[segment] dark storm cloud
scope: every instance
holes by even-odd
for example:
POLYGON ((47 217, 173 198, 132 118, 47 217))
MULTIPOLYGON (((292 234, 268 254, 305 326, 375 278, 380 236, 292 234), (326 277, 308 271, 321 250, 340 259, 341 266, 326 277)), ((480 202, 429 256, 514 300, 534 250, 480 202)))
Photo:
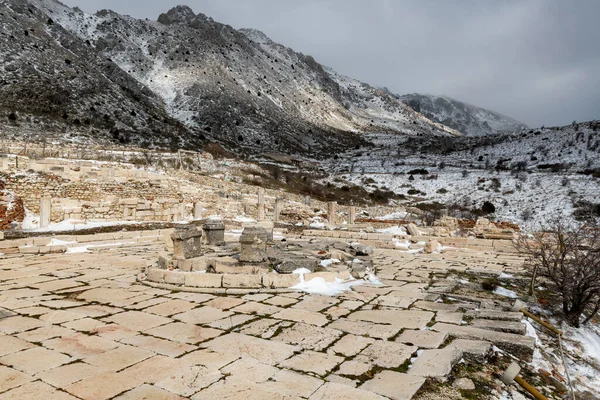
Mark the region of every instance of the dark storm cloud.
POLYGON ((68 5, 77 6, 89 12, 107 8, 139 18, 156 19, 159 14, 178 4, 187 4, 196 12, 201 12, 235 28, 249 27, 261 30, 274 40, 294 49, 314 56, 317 60, 341 73, 377 86, 385 86, 399 94, 416 92, 447 95, 466 102, 501 112, 533 126, 567 124, 574 120, 600 119, 600 24, 596 21, 600 11, 600 0, 508 0, 504 1, 458 0, 453 1, 415 0, 144 0, 64 0, 68 5))

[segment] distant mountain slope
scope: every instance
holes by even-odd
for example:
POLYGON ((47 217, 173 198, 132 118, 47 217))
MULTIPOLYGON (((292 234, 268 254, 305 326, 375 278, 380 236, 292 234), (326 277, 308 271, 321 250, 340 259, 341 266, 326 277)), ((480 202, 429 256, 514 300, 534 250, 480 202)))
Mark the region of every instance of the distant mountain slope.
POLYGON ((247 29, 239 31, 181 5, 159 16, 157 21, 140 20, 105 10, 92 15, 68 7, 55 0, 0 0, 5 12, 0 15, 0 21, 11 29, 0 38, 0 53, 6 57, 0 74, 6 101, 0 104, 6 116, 16 111, 23 114, 18 123, 25 127, 35 115, 42 116, 58 130, 71 130, 75 136, 88 134, 83 125, 97 129, 92 136, 117 136, 126 131, 128 140, 154 146, 197 148, 205 138, 219 141, 231 148, 245 148, 252 152, 276 152, 312 155, 329 154, 361 145, 363 132, 386 132, 414 136, 459 135, 455 130, 429 120, 386 92, 327 70, 312 58, 275 43, 259 31, 247 29), (56 96, 60 100, 28 101, 39 96, 56 96), (29 64, 23 62, 19 49, 25 45, 29 64), (20 72, 23 67, 33 71, 26 79, 20 72))
POLYGON ((455 129, 468 136, 481 136, 494 134, 502 132, 511 132, 526 128, 526 125, 511 118, 489 110, 467 104, 449 97, 418 94, 415 93, 399 96, 399 98, 414 110, 421 113, 428 118, 442 124, 455 129))

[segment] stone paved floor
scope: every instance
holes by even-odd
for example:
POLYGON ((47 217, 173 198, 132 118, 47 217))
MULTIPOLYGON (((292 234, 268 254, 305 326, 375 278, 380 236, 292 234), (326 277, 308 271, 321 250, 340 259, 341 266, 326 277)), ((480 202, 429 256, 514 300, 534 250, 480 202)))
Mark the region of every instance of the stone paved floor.
MULTIPOLYGON (((373 261, 385 286, 361 286, 336 297, 299 293, 231 295, 227 296, 169 291, 142 286, 135 282, 135 275, 161 251, 159 243, 100 249, 91 253, 6 257, 0 260, 0 399, 247 399, 409 399, 421 387, 427 376, 446 375, 473 338, 495 341, 484 332, 509 335, 500 339, 510 342, 519 335, 465 327, 477 331, 462 333, 455 346, 448 345, 448 333, 460 328, 464 312, 476 308, 473 303, 455 304, 436 302, 442 293, 457 284, 444 279, 431 280, 432 274, 467 269, 493 273, 518 271, 522 261, 513 255, 487 254, 470 251, 449 252, 442 255, 413 254, 390 250, 376 250, 373 261)), ((494 301, 484 301, 476 307, 493 309, 494 301)))

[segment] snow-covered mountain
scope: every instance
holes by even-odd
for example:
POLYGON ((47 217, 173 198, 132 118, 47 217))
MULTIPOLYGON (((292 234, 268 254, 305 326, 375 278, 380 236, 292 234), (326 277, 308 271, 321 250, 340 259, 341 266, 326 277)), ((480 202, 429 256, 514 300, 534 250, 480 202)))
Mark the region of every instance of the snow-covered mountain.
POLYGON ((385 91, 337 74, 321 65, 311 57, 294 51, 272 41, 261 32, 249 29, 236 30, 181 5, 159 16, 157 21, 140 20, 105 10, 92 15, 66 6, 55 0, 0 0, 0 23, 4 28, 0 37, 0 53, 5 59, 0 68, 0 111, 6 115, 5 122, 35 131, 35 121, 43 125, 45 130, 72 131, 72 135, 130 141, 148 146, 199 148, 205 139, 219 141, 230 148, 249 149, 252 153, 277 152, 317 156, 355 147, 365 143, 362 133, 382 131, 403 136, 458 136, 457 131, 428 119, 385 91))
POLYGON ((399 98, 416 111, 421 113, 428 118, 432 120, 457 130, 467 136, 483 136, 505 132, 511 132, 528 128, 525 124, 493 111, 470 105, 448 97, 418 94, 414 93, 401 96, 399 98))

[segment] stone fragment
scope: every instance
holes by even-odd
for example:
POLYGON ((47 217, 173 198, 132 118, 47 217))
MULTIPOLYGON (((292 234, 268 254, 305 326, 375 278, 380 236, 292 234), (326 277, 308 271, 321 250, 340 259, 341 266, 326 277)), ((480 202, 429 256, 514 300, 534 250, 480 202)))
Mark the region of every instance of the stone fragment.
POLYGON ((421 236, 419 231, 416 225, 412 223, 409 223, 407 226, 407 230, 410 235, 413 236, 417 236, 415 237, 421 236))
POLYGON ((447 337, 447 333, 422 330, 405 330, 400 336, 395 339, 395 342, 403 343, 408 345, 412 345, 416 346, 420 348, 431 349, 435 349, 440 347, 447 337))
POLYGON ((280 363, 279 366, 295 370, 314 373, 318 375, 324 376, 344 361, 343 357, 311 351, 305 351, 280 363))
POLYGON ((459 361, 463 354, 456 348, 450 347, 438 350, 424 350, 418 357, 409 370, 408 374, 421 376, 424 377, 432 377, 441 378, 449 375, 454 365, 459 361))
POLYGON ((491 352, 492 348, 492 344, 490 342, 473 340, 461 339, 456 339, 452 341, 448 347, 452 347, 456 348, 461 351, 465 359, 477 362, 484 362, 487 357, 491 352))
POLYGON ((466 378, 458 378, 453 382, 452 386, 457 389, 462 390, 474 390, 475 386, 474 382, 470 379, 466 378))
POLYGON ((260 227, 250 226, 244 229, 240 237, 241 250, 240 255, 240 262, 249 262, 254 263, 267 261, 266 245, 268 238, 266 230, 260 227))

